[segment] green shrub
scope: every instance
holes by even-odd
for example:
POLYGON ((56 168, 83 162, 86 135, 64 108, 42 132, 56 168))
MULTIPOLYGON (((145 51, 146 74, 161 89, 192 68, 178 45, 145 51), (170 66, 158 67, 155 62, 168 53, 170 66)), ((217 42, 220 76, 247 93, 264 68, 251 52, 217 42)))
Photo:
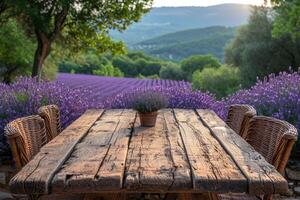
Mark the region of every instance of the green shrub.
POLYGON ((180 66, 175 63, 169 62, 163 66, 160 70, 159 74, 161 79, 179 80, 185 80, 187 79, 186 74, 180 67, 180 66))
POLYGON ((158 74, 147 76, 145 76, 141 74, 139 74, 134 78, 143 79, 153 79, 157 80, 161 78, 157 75, 158 74))
POLYGON ((188 80, 191 80, 192 78, 192 74, 196 71, 198 70, 201 71, 205 68, 218 68, 222 65, 220 63, 214 56, 210 55, 195 55, 181 61, 181 67, 183 71, 187 73, 188 80))
POLYGON ((15 99, 18 103, 24 103, 28 101, 28 97, 26 93, 24 92, 16 92, 14 93, 15 99))
POLYGON ((192 83, 193 89, 197 89, 203 91, 208 91, 216 95, 217 98, 225 97, 226 96, 233 93, 239 89, 240 87, 239 69, 234 67, 224 65, 219 68, 215 69, 216 68, 206 68, 201 71, 197 71, 193 73, 192 83))
POLYGON ((116 55, 112 60, 112 64, 113 66, 118 68, 123 72, 126 77, 134 77, 138 74, 138 70, 136 68, 134 61, 132 60, 128 57, 124 55, 116 55))
POLYGON ((93 74, 98 75, 104 76, 117 77, 123 77, 124 75, 122 71, 118 68, 114 67, 111 65, 104 65, 106 66, 102 66, 101 69, 95 70, 94 69, 93 74))
POLYGON ((54 59, 52 55, 50 55, 46 61, 45 60, 44 66, 42 70, 42 79, 45 80, 55 80, 58 69, 57 60, 54 59))
POLYGON ((0 82, 4 81, 5 82, 12 82, 15 77, 21 75, 30 75, 35 45, 27 36, 25 32, 15 19, 11 19, 6 22, 0 25, 0 82))

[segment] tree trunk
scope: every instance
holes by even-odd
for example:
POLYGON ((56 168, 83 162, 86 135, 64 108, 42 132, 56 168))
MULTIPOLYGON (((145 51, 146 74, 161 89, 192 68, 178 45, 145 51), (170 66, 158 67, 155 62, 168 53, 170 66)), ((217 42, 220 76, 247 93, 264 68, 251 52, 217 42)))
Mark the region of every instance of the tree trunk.
POLYGON ((38 43, 34 58, 34 61, 32 71, 32 77, 36 77, 38 82, 39 81, 41 80, 41 75, 42 69, 44 62, 49 54, 50 53, 51 45, 52 42, 48 39, 46 35, 40 32, 36 31, 36 35, 38 43))

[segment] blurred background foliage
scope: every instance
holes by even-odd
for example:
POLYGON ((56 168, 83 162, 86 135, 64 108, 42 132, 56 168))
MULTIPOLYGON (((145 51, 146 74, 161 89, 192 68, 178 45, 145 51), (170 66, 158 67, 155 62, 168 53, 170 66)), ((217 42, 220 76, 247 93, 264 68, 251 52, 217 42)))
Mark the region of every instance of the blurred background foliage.
MULTIPOLYGON (((287 3, 279 0, 272 0, 274 8, 266 7, 254 7, 246 25, 230 29, 225 29, 221 27, 215 27, 199 30, 192 30, 193 37, 197 34, 207 35, 209 30, 213 30, 213 35, 222 35, 225 30, 234 33, 224 49, 224 58, 214 56, 210 54, 203 54, 193 55, 180 60, 165 59, 147 54, 147 52, 126 50, 121 44, 117 51, 104 53, 92 47, 78 48, 78 42, 69 37, 67 29, 52 46, 50 55, 46 58, 42 73, 42 79, 53 80, 58 72, 85 74, 90 74, 102 76, 129 77, 156 79, 186 80, 192 83, 194 89, 211 92, 218 98, 226 97, 242 88, 249 88, 258 80, 272 73, 277 73, 291 69, 295 71, 300 67, 300 23, 297 17, 300 11, 299 1, 291 0, 287 3)), ((36 40, 18 17, 11 17, 7 20, 1 20, 0 33, 0 81, 8 83, 13 81, 16 76, 23 75, 30 75, 35 50, 37 45, 36 40)), ((180 41, 188 32, 179 32, 170 36, 151 41, 160 44, 166 41, 180 41)), ((103 36, 101 41, 106 49, 110 49, 111 39, 103 36)))
POLYGON ((198 89, 202 91, 209 91, 214 94, 215 94, 216 98, 220 99, 221 98, 229 95, 235 92, 240 89, 240 73, 239 68, 229 66, 225 65, 222 65, 222 66, 216 69, 212 68, 204 68, 202 71, 198 70, 193 73, 192 81, 192 85, 194 89, 198 89))

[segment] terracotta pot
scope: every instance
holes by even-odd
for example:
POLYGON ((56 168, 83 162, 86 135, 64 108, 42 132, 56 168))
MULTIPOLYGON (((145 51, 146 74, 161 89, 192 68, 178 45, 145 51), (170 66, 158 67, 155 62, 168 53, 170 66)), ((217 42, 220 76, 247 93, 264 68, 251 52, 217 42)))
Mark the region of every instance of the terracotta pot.
POLYGON ((155 126, 156 121, 158 113, 157 110, 156 112, 146 113, 138 113, 139 115, 141 126, 147 127, 151 127, 155 126))

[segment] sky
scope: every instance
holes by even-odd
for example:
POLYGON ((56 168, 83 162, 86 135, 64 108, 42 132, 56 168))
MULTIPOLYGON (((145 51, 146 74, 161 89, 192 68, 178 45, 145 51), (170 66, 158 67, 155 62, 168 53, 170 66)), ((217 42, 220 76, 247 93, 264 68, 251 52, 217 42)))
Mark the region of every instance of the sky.
POLYGON ((184 6, 207 6, 220 4, 229 3, 252 4, 250 5, 262 5, 264 2, 264 0, 154 0, 154 7, 171 6, 169 7, 184 6))

